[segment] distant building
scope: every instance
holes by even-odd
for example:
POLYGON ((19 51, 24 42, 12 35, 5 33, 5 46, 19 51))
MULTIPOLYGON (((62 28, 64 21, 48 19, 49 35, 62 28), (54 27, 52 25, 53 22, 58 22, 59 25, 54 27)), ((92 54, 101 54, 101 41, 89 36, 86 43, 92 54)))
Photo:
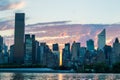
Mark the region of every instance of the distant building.
POLYGON ((9 61, 9 63, 13 63, 14 50, 14 45, 11 45, 10 48, 9 61))
POLYGON ((19 64, 23 64, 24 62, 24 35, 25 21, 25 14, 23 13, 16 13, 15 16, 15 28, 14 41, 14 63, 19 64))
POLYGON ((44 62, 46 61, 47 60, 43 59, 47 57, 43 55, 45 55, 45 49, 46 43, 40 43, 38 57, 37 55, 38 59, 37 62, 42 65, 44 65, 44 62), (44 61, 44 60, 45 60, 45 61, 44 61))
POLYGON ((106 64, 111 65, 112 61, 112 47, 107 45, 106 44, 104 48, 105 60, 106 64))
POLYGON ((72 61, 78 61, 80 57, 80 43, 76 43, 75 40, 72 45, 71 49, 72 61))
POLYGON ((29 35, 31 34, 26 34, 25 37, 25 53, 24 60, 24 64, 32 64, 33 61, 32 56, 32 48, 33 48, 32 44, 34 44, 32 42, 33 38, 29 35))
POLYGON ((113 42, 113 47, 112 60, 112 64, 117 63, 115 62, 120 62, 120 44, 118 38, 116 38, 114 44, 113 42))
POLYGON ((8 46, 4 44, 3 46, 4 56, 4 63, 7 64, 9 59, 8 48, 8 46))
MULTIPOLYGON (((55 67, 56 65, 56 60, 57 62, 56 57, 55 55, 57 54, 53 54, 51 50, 47 44, 45 43, 40 43, 38 55, 37 53, 37 63, 43 66, 51 67, 55 67)), ((58 58, 57 57, 57 59, 58 59, 58 58)))
POLYGON ((35 35, 31 35, 32 37, 32 63, 35 64, 36 62, 36 57, 37 51, 39 44, 35 39, 35 35))
POLYGON ((41 58, 38 58, 40 52, 39 49, 39 43, 36 39, 35 41, 35 52, 31 53, 34 55, 33 58, 34 59, 33 62, 34 64, 38 64, 38 60, 41 58))
POLYGON ((87 50, 92 51, 94 51, 94 41, 91 39, 90 38, 87 42, 87 50))
POLYGON ((98 50, 97 53, 96 60, 97 58, 96 63, 105 63, 105 55, 103 51, 102 50, 98 50))
POLYGON ((87 65, 91 64, 91 60, 92 56, 91 52, 87 50, 84 56, 84 64, 87 65))
POLYGON ((62 65, 66 67, 70 67, 71 62, 71 58, 70 47, 70 43, 66 43, 64 48, 62 52, 62 65))
POLYGON ((54 43, 52 47, 53 51, 59 51, 59 47, 57 43, 55 45, 54 43))
POLYGON ((3 64, 4 62, 4 58, 3 45, 3 38, 4 37, 0 36, 0 64, 3 64))
POLYGON ((106 30, 104 29, 103 31, 98 34, 98 47, 99 51, 101 49, 102 51, 106 43, 106 30))
POLYGON ((86 51, 86 47, 80 47, 80 63, 83 64, 84 63, 84 59, 86 51))
POLYGON ((60 64, 60 55, 59 46, 57 42, 56 44, 53 44, 52 46, 52 50, 54 51, 52 51, 55 56, 55 62, 56 60, 55 65, 58 67, 60 64))
POLYGON ((56 64, 56 62, 58 58, 56 60, 56 56, 55 55, 57 54, 53 54, 51 50, 48 45, 46 45, 44 50, 45 50, 44 56, 44 60, 45 62, 44 63, 46 66, 52 68, 50 67, 55 67, 59 65, 60 64, 56 64))

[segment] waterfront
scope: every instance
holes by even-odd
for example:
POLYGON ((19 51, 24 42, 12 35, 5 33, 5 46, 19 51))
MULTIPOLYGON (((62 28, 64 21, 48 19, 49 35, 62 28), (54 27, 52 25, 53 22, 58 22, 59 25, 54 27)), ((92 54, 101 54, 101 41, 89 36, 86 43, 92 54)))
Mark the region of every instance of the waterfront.
POLYGON ((76 73, 0 73, 0 80, 120 80, 120 74, 92 74, 82 73, 84 74, 76 73))

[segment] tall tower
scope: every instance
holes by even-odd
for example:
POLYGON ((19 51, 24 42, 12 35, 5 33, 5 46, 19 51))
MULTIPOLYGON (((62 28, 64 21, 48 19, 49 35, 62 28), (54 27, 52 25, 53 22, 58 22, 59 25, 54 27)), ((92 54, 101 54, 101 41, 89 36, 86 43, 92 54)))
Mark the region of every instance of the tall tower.
POLYGON ((113 42, 113 47, 112 60, 112 64, 117 63, 115 62, 120 62, 120 43, 118 39, 119 38, 116 38, 114 44, 113 42))
POLYGON ((99 35, 98 33, 98 49, 100 50, 101 49, 102 51, 106 43, 106 32, 105 28, 102 32, 101 31, 99 35))
POLYGON ((25 14, 23 13, 16 13, 15 16, 15 29, 14 42, 14 46, 15 44, 14 49, 14 63, 18 64, 22 64, 24 61, 24 35, 25 21, 25 14))
POLYGON ((91 39, 90 38, 87 42, 87 50, 92 51, 94 50, 94 41, 91 39))

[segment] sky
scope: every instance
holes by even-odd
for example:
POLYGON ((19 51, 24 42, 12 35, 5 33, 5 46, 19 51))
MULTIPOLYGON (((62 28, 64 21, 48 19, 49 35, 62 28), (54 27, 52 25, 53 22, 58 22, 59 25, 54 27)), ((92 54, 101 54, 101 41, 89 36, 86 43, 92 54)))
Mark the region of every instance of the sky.
POLYGON ((107 44, 112 44, 114 40, 115 37, 119 37, 120 39, 119 33, 120 35, 120 30, 119 26, 120 22, 120 9, 119 11, 120 5, 120 0, 0 0, 0 35, 4 37, 5 41, 6 44, 10 46, 10 45, 14 43, 14 21, 15 13, 23 13, 23 11, 26 15, 26 22, 25 33, 28 34, 34 34, 36 35, 36 39, 41 42, 47 42, 47 44, 51 45, 54 43, 59 43, 61 47, 62 45, 63 47, 64 43, 70 42, 71 43, 74 41, 81 42, 81 46, 86 46, 86 40, 91 39, 93 39, 95 42, 95 46, 97 46, 97 35, 105 28, 107 32, 107 44), (55 24, 56 20, 59 24, 55 24), (63 23, 60 22, 62 21, 63 23))
POLYGON ((119 17, 120 12, 119 7, 120 9, 120 0, 51 0, 53 1, 49 0, 0 0, 0 16, 3 18, 7 18, 8 16, 10 20, 12 16, 14 16, 15 11, 16 12, 22 12, 26 13, 26 17, 28 18, 26 22, 26 24, 31 24, 41 22, 61 21, 66 20, 70 20, 75 23, 87 24, 96 23, 101 23, 108 24, 119 23, 120 21, 120 15, 119 17))

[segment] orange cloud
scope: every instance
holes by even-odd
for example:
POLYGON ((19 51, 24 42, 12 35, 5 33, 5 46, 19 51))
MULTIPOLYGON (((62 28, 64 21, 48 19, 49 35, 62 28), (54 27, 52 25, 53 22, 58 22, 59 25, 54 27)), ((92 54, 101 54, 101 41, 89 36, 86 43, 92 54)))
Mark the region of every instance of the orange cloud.
POLYGON ((17 1, 13 0, 15 1, 5 0, 0 0, 0 11, 2 11, 14 9, 19 9, 24 7, 25 5, 25 0, 19 0, 17 1))
POLYGON ((19 9, 24 7, 25 6, 25 2, 23 1, 19 1, 21 2, 17 2, 10 5, 9 6, 10 9, 19 9))

